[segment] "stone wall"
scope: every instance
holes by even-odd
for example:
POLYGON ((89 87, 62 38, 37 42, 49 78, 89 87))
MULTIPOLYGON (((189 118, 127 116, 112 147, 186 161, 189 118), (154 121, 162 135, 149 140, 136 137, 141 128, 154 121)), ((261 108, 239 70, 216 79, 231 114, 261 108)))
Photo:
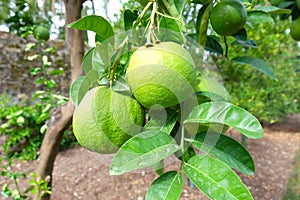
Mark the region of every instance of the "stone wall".
MULTIPOLYGON (((28 60, 27 57, 36 53, 32 51, 25 52, 26 44, 30 42, 34 43, 38 42, 34 38, 29 36, 26 40, 13 34, 5 32, 0 32, 0 94, 6 93, 12 96, 15 101, 17 101, 24 97, 30 99, 33 93, 37 90, 45 89, 40 86, 38 86, 33 82, 39 77, 35 76, 32 76, 29 72, 32 67, 36 67, 41 66, 41 61, 39 60, 33 62, 28 60)), ((68 96, 68 94, 70 83, 70 70, 68 50, 67 49, 64 41, 60 40, 46 42, 46 46, 50 46, 55 48, 56 52, 52 55, 50 53, 50 60, 52 64, 51 68, 55 69, 61 67, 65 70, 65 74, 56 78, 55 79, 59 85, 57 92, 64 95, 68 96)))

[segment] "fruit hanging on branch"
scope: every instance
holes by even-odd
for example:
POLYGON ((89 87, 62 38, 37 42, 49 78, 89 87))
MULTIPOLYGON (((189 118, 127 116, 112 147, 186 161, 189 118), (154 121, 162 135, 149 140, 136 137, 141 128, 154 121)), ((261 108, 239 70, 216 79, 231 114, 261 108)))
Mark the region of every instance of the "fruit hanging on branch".
POLYGON ((36 39, 41 41, 45 41, 49 40, 50 36, 50 32, 49 29, 43 26, 39 26, 41 25, 37 26, 36 26, 33 31, 33 34, 36 39))
POLYGON ((236 33, 242 29, 246 23, 247 17, 247 11, 245 7, 241 1, 239 0, 224 0, 218 3, 217 3, 215 7, 211 10, 210 17, 210 21, 212 26, 216 33, 217 33, 223 36, 230 36, 236 33))
POLYGON ((134 135, 140 132, 144 123, 144 111, 137 101, 131 97, 126 95, 120 94, 105 86, 100 86, 88 91, 74 112, 73 119, 73 127, 74 133, 79 143, 84 147, 92 151, 104 154, 115 153, 121 145, 134 135))
POLYGON ((161 105, 163 107, 170 107, 182 102, 192 95, 196 77, 195 65, 193 59, 187 50, 186 50, 179 44, 172 42, 163 42, 158 44, 154 44, 153 47, 141 47, 136 50, 131 57, 127 71, 127 79, 134 96, 144 107, 149 108, 157 104, 161 105))

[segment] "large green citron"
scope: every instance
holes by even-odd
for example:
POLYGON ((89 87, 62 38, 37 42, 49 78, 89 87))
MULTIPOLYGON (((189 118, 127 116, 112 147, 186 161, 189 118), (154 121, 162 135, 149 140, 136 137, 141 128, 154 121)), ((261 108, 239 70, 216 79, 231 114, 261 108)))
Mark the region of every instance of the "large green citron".
POLYGON ((104 154, 107 153, 115 153, 121 145, 125 142, 132 136, 140 132, 143 124, 144 124, 144 111, 138 102, 131 97, 120 94, 107 87, 101 86, 88 91, 74 112, 73 119, 73 128, 75 136, 80 144, 84 147, 92 151, 104 154))
POLYGON ((292 21, 290 29, 290 33, 293 39, 297 41, 300 41, 300 18, 299 16, 296 20, 292 21))
POLYGON ((236 33, 242 29, 246 23, 247 17, 247 11, 245 7, 241 1, 239 0, 224 0, 220 2, 212 9, 212 10, 210 14, 210 21, 213 28, 217 33, 224 36, 228 36, 232 35, 236 33))
POLYGON ((178 104, 185 100, 194 93, 193 88, 196 78, 196 74, 195 65, 191 56, 188 51, 178 44, 173 42, 164 42, 156 44, 152 47, 141 47, 136 50, 131 57, 127 71, 127 81, 135 97, 144 107, 149 108, 157 104, 163 107, 170 107, 178 104))

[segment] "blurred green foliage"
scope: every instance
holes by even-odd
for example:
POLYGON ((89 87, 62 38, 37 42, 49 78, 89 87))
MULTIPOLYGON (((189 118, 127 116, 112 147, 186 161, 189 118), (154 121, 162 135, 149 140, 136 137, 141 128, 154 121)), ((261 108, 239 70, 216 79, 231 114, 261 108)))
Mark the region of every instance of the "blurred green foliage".
MULTIPOLYGON (((43 138, 47 128, 46 122, 50 117, 50 111, 54 106, 50 104, 45 105, 43 104, 37 103, 30 105, 26 105, 25 102, 15 103, 11 103, 14 101, 7 95, 0 95, 0 133, 1 145, 2 149, 7 156, 11 158, 17 158, 23 160, 33 160, 37 158, 39 149, 42 143, 43 138)), ((76 143, 76 140, 71 131, 72 130, 67 130, 65 135, 61 144, 61 149, 65 149, 76 143)))
POLYGON ((296 43, 287 32, 290 24, 290 20, 278 20, 274 26, 265 23, 259 24, 251 29, 247 28, 248 38, 255 40, 257 44, 257 48, 250 48, 238 46, 231 46, 229 52, 229 57, 241 56, 245 55, 260 58, 264 60, 271 65, 277 75, 278 81, 274 81, 269 77, 260 73, 251 67, 238 65, 219 58, 217 64, 223 77, 225 86, 232 97, 232 102, 237 105, 242 107, 258 117, 260 121, 272 123, 282 120, 287 114, 300 112, 300 74, 296 72, 300 67, 300 60, 298 56, 300 54, 300 50, 296 43))

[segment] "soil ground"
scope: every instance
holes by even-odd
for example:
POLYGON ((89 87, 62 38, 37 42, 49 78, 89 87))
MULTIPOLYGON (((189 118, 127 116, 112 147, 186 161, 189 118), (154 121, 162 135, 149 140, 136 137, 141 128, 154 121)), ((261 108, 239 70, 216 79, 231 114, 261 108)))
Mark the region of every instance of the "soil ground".
MULTIPOLYGON (((77 199, 92 200, 143 200, 147 190, 152 181, 158 176, 154 172, 140 171, 119 176, 110 176, 108 175, 110 157, 92 153, 78 146, 66 150, 60 152, 56 160, 53 177, 53 186, 51 199, 58 200, 73 200, 77 199)), ((278 127, 272 128, 265 128, 264 138, 255 140, 247 139, 246 146, 253 157, 256 165, 256 172, 253 177, 239 174, 243 181, 248 187, 253 195, 255 200, 281 200, 284 193, 284 190, 293 167, 296 150, 300 147, 300 133, 292 131, 282 131, 278 127)), ((191 200, 208 199, 196 188, 190 186, 186 180, 183 190, 181 200, 191 200)), ((28 172, 34 171, 37 163, 33 162, 24 162, 16 163, 14 167, 17 170, 28 172)), ((241 142, 241 135, 230 129, 228 134, 241 142)), ((168 169, 178 168, 178 162, 171 159, 168 169)), ((7 180, 2 178, 0 181, 0 188, 7 180)))

